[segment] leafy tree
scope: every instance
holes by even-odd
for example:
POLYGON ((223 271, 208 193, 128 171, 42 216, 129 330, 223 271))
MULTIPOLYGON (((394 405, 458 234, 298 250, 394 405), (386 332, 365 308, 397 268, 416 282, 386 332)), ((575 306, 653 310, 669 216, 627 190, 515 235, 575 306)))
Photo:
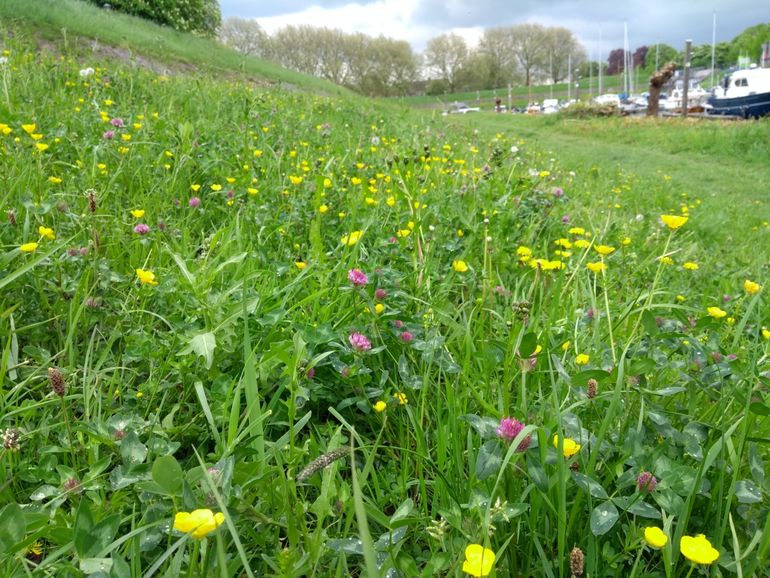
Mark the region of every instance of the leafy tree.
POLYGON ((671 46, 666 44, 656 44, 650 46, 646 56, 645 73, 652 74, 662 67, 668 62, 672 61, 677 63, 681 63, 683 58, 680 52, 671 46))
POLYGON ((732 40, 731 47, 728 57, 729 63, 736 63, 740 55, 748 55, 751 62, 760 63, 762 43, 770 41, 770 23, 763 23, 747 28, 732 40))
POLYGON ((546 33, 545 29, 542 25, 531 23, 526 23, 511 27, 511 33, 510 31, 513 48, 513 52, 524 75, 525 83, 526 86, 531 86, 534 71, 538 70, 544 70, 544 65, 546 62, 546 33))
POLYGON ((626 51, 622 48, 612 49, 608 56, 607 73, 609 75, 615 75, 624 71, 625 67, 625 61, 626 51))
POLYGON ((241 53, 252 56, 261 57, 265 57, 269 52, 269 37, 256 20, 254 20, 232 17, 224 20, 217 34, 220 41, 226 46, 241 53))
POLYGON ((469 52, 466 42, 462 37, 453 33, 441 35, 430 39, 423 55, 424 62, 433 76, 443 80, 448 91, 452 92, 457 89, 463 69, 467 67, 469 52))
POLYGON ((573 68, 576 72, 580 65, 586 58, 585 50, 570 30, 562 27, 553 27, 543 30, 543 40, 545 53, 542 64, 550 69, 547 72, 553 82, 556 83, 568 77, 570 61, 573 68))
POLYGON ((497 88, 505 86, 514 80, 516 73, 516 64, 513 41, 510 27, 499 27, 495 28, 485 29, 479 42, 478 51, 484 61, 487 74, 484 88, 497 88))
POLYGON ((644 45, 637 48, 634 52, 632 56, 632 64, 634 69, 639 68, 644 68, 646 64, 646 58, 650 48, 644 45))

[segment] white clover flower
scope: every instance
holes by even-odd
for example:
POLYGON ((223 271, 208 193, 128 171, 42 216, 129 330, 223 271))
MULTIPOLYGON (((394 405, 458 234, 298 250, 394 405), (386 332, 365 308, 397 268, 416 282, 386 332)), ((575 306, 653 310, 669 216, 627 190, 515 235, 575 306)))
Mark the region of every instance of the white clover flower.
POLYGON ((85 78, 90 76, 94 74, 95 70, 91 67, 86 67, 88 68, 82 69, 78 72, 81 78, 85 78))

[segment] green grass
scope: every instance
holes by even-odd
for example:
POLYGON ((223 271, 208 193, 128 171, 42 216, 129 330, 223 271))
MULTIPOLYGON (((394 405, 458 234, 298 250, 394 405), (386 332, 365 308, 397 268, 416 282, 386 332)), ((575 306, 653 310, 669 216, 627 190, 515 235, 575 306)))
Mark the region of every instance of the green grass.
POLYGON ((234 74, 255 77, 257 81, 283 84, 317 92, 337 95, 350 93, 345 89, 327 81, 287 70, 275 64, 240 54, 223 46, 215 41, 163 27, 142 19, 102 9, 92 4, 78 0, 4 0, 0 5, 0 21, 3 27, 15 25, 16 31, 51 40, 87 60, 92 46, 88 40, 97 40, 108 45, 151 58, 176 70, 191 66, 223 75, 234 74))
POLYGON ((770 532, 768 509, 770 311, 767 302, 766 165, 756 156, 767 136, 767 123, 714 124, 577 121, 482 114, 457 119, 359 99, 266 87, 209 69, 168 77, 108 59, 88 78, 78 72, 90 63, 72 37, 57 52, 34 53, 28 24, 3 40, 6 61, 0 69, 0 342, 0 575, 5 576, 153 576, 462 576, 467 546, 477 544, 496 554, 489 576, 572 576, 570 557, 584 556, 584 576, 630 577, 767 576, 770 532), (720 554, 715 564, 692 566, 680 549, 681 537, 704 534, 720 554), (651 525, 662 529, 669 541, 658 551, 643 538, 651 525), (688 215, 683 227, 670 231, 661 214, 688 215), (638 487, 644 471, 656 476, 657 486, 638 487))

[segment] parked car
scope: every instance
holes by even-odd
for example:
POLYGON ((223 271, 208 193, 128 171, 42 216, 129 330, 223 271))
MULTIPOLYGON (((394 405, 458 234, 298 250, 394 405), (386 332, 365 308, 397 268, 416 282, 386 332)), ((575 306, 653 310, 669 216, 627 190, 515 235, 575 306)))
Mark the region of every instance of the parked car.
POLYGON ((460 102, 456 102, 451 104, 447 110, 441 113, 445 115, 450 114, 464 114, 472 112, 479 112, 481 108, 477 107, 471 107, 465 103, 460 102))

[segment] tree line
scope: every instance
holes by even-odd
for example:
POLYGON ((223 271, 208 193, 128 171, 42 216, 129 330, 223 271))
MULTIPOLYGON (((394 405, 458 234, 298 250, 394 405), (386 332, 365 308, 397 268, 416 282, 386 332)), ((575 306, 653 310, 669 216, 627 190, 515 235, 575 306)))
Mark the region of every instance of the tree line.
POLYGON ((305 25, 284 27, 269 36, 256 21, 229 17, 223 22, 218 35, 224 44, 242 53, 273 61, 287 68, 326 79, 368 95, 387 96, 407 94, 421 84, 424 91, 430 94, 506 87, 510 84, 525 85, 548 81, 558 82, 567 78, 570 63, 575 71, 585 59, 585 50, 569 30, 561 27, 545 27, 538 24, 526 24, 486 29, 476 47, 469 47, 464 38, 454 33, 444 34, 430 39, 423 53, 416 53, 409 43, 381 36, 376 37, 305 25))

